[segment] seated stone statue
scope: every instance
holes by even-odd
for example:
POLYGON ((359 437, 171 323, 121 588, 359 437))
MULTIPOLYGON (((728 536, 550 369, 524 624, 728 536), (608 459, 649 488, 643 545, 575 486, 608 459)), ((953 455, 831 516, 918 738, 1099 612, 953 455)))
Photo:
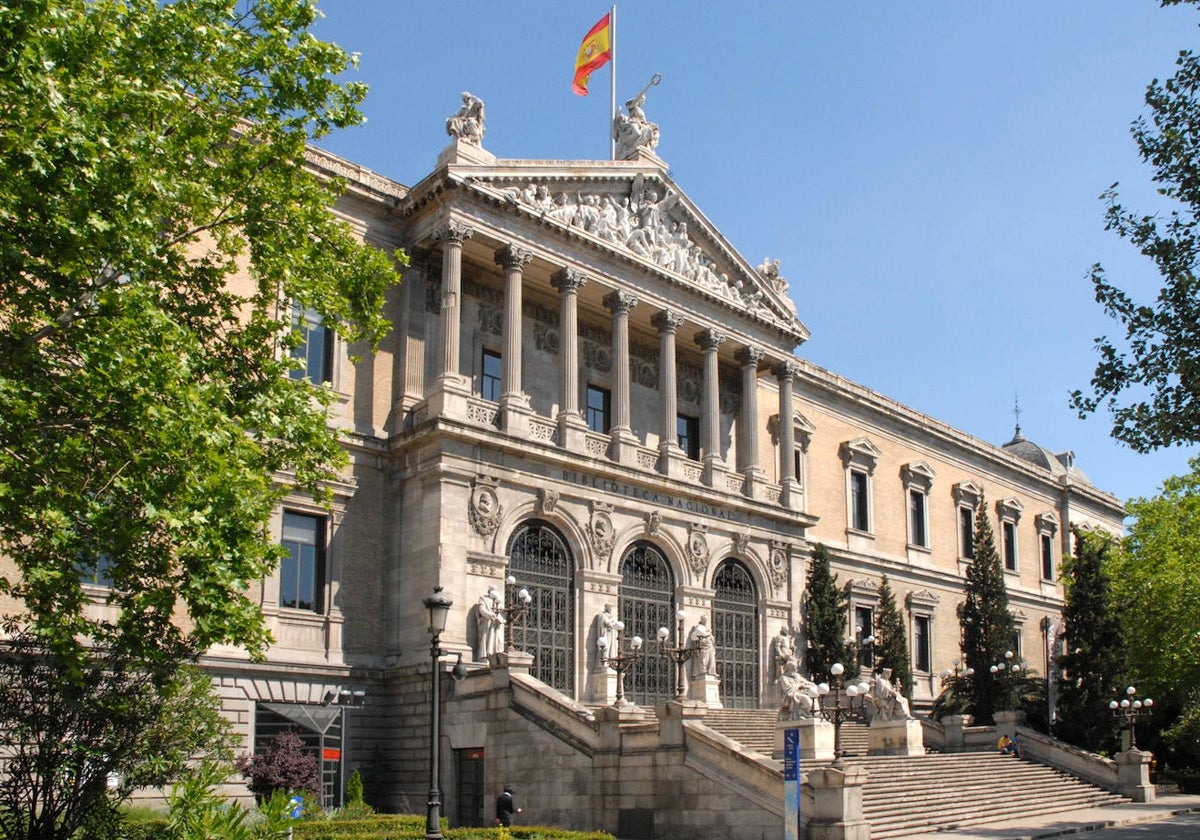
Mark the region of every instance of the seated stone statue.
POLYGON ((802 676, 799 672, 795 658, 789 658, 785 664, 783 672, 776 681, 780 692, 781 704, 779 720, 797 720, 810 718, 819 712, 819 697, 816 684, 802 676))
POLYGON ((481 145, 484 132, 484 104, 479 98, 468 92, 462 92, 463 105, 459 112, 446 120, 446 133, 467 143, 475 145, 481 145))
POLYGON ((911 719, 911 715, 908 701, 892 682, 892 669, 884 668, 874 679, 867 699, 874 708, 874 715, 872 719, 885 722, 911 719))

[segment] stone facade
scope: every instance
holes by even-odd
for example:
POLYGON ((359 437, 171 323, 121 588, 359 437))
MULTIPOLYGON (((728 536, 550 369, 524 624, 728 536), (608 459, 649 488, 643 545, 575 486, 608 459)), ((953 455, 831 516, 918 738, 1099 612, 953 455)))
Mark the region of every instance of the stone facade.
MULTIPOLYGON (((229 712, 251 746, 263 708, 316 706, 365 692, 336 722, 337 747, 325 749, 331 801, 340 800, 339 776, 362 767, 371 803, 387 808, 421 811, 428 793, 430 650, 423 599, 438 585, 454 600, 442 647, 467 664, 474 692, 443 679, 442 780, 451 822, 490 810, 500 784, 513 782, 529 820, 616 830, 619 812, 663 811, 674 794, 711 797, 756 831, 778 826, 779 815, 762 809, 760 782, 713 786, 722 773, 690 767, 667 736, 675 724, 647 712, 627 733, 599 748, 554 718, 498 708, 477 646, 478 598, 495 585, 512 608, 519 587, 530 591, 532 608, 508 629, 510 642, 535 656, 531 671, 565 704, 593 711, 613 705, 618 681, 596 651, 596 617, 611 603, 625 622, 621 647, 635 634, 646 639, 645 656, 624 675, 625 698, 647 709, 676 700, 739 707, 773 706, 769 641, 786 626, 803 652, 802 591, 812 544, 828 545, 839 580, 852 590, 851 625, 870 616, 884 572, 911 624, 918 710, 937 694, 937 674, 960 657, 957 615, 966 564, 959 513, 983 494, 995 522, 1013 523, 1009 596, 1030 666, 1043 671, 1043 619, 1057 622, 1063 602, 1056 576, 1074 524, 1121 530, 1120 502, 1093 487, 1064 454, 1042 464, 1023 439, 994 447, 796 356, 808 335, 775 262, 750 263, 705 219, 653 155, 589 162, 497 160, 479 145, 455 139, 427 178, 411 189, 322 152, 311 151, 313 170, 346 179, 347 190, 335 209, 368 243, 407 250, 413 259, 387 306, 394 328, 377 353, 350 362, 360 349, 336 344, 329 373, 351 462, 329 514, 296 496, 271 524, 282 535, 284 512, 321 519, 314 608, 281 606, 279 575, 262 582, 261 600, 276 641, 265 664, 250 663, 235 650, 213 650, 207 659, 229 712), (703 617, 715 631, 718 677, 694 684, 663 654, 703 617), (614 795, 578 797, 592 785, 614 795)), ((676 821, 660 815, 656 836, 691 836, 694 818, 676 809, 676 821)))

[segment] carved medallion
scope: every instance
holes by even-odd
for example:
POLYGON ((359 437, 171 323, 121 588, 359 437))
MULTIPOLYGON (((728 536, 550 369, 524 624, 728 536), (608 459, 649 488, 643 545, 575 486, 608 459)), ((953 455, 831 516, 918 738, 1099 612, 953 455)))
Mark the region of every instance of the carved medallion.
POLYGON ((607 561, 611 555, 615 538, 615 532, 611 517, 601 506, 597 505, 593 512, 588 528, 588 535, 593 549, 601 559, 607 561))
POLYGON ((783 587, 787 579, 787 557, 785 551, 781 548, 774 548, 770 555, 770 561, 769 574, 772 585, 777 590, 783 587))
POLYGON ((708 565, 709 557, 709 549, 704 526, 694 526, 688 538, 688 551, 691 568, 698 575, 702 575, 708 565))
POLYGON ((482 536, 489 537, 496 532, 503 512, 495 489, 497 482, 493 479, 480 478, 476 483, 472 490, 469 503, 468 518, 473 529, 482 536))

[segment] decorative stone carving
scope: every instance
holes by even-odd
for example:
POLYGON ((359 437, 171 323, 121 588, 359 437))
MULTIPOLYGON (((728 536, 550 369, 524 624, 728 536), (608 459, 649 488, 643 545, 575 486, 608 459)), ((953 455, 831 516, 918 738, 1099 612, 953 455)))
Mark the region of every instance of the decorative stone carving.
POLYGON ((732 541, 733 549, 736 554, 743 555, 747 555, 750 539, 749 533, 743 532, 735 532, 732 537, 732 541))
POLYGON ((587 531, 593 550, 603 561, 607 561, 611 555, 615 539, 615 531, 610 514, 611 506, 598 502, 593 504, 592 514, 587 531))
POLYGON ((496 490, 499 482, 495 479, 481 477, 475 483, 470 496, 468 511, 468 521, 475 532, 484 537, 489 537, 496 532, 504 509, 499 502, 496 490))
POLYGON ((539 488, 537 504, 538 510, 543 514, 548 514, 553 513, 560 499, 560 491, 546 488, 539 488))
POLYGON ((780 589, 786 582, 787 578, 787 555, 784 547, 777 544, 771 550, 769 564, 769 575, 771 583, 776 590, 780 589))
POLYGON ((660 511, 655 510, 647 513, 645 528, 648 536, 656 536, 660 531, 662 520, 662 515, 660 511))
POLYGON ((495 309, 481 305, 478 310, 478 314, 479 326, 482 331, 497 336, 502 334, 503 317, 501 312, 495 309))
POLYGON ((688 550, 689 560, 692 570, 698 575, 702 575, 708 566, 709 558, 709 548, 706 535, 706 526, 699 524, 693 524, 688 539, 688 550))
POLYGON ((656 73, 650 83, 633 98, 625 102, 626 114, 619 114, 614 118, 613 129, 613 137, 617 141, 616 158, 620 160, 632 159, 642 150, 652 153, 656 150, 659 139, 659 126, 647 120, 643 108, 646 93, 649 88, 660 83, 662 77, 656 73))
POLYGON ((471 145, 481 146, 484 133, 484 122, 485 114, 483 101, 466 91, 461 94, 463 105, 457 113, 446 120, 446 130, 447 134, 471 145))
POLYGON ((554 355, 558 354, 561 346, 561 342, 558 330, 541 323, 534 324, 534 335, 536 348, 544 352, 554 355))

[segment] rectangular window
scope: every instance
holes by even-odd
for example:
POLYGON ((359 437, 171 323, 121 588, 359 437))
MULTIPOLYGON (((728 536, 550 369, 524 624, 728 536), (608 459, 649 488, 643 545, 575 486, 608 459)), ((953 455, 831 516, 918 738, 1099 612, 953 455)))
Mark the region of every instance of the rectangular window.
POLYGON ((1048 534, 1041 534, 1042 578, 1046 580, 1054 580, 1053 544, 1052 537, 1048 534))
POLYGON ((793 477, 803 486, 804 482, 803 471, 803 451, 800 447, 796 447, 793 452, 793 477))
POLYGON ((586 396, 586 419, 588 427, 591 431, 605 434, 609 433, 611 422, 611 394, 609 390, 588 384, 586 396))
POLYGON ((325 520, 321 517, 285 512, 283 516, 283 526, 281 542, 287 553, 280 565, 280 588, 279 603, 281 607, 304 610, 321 613, 323 609, 322 597, 325 568, 325 520))
POLYGON ((330 382, 332 378, 332 334, 324 324, 320 315, 314 311, 302 309, 298 304, 293 307, 293 328, 300 333, 300 343, 291 349, 291 356, 301 361, 301 367, 290 372, 291 379, 307 379, 317 384, 330 382))
POLYGON ((867 473, 856 470, 850 470, 851 511, 851 528, 865 532, 870 530, 869 523, 868 478, 867 473))
POLYGON ((1016 528, 1015 523, 1008 521, 1002 522, 1002 533, 1003 549, 1005 568, 1010 571, 1016 571, 1018 567, 1016 532, 1016 528))
POLYGON ((111 575, 112 560, 107 554, 100 554, 99 556, 82 560, 76 565, 79 571, 81 584, 110 588, 114 584, 111 575))
POLYGON ((486 348, 482 350, 481 371, 481 398, 494 402, 499 401, 501 392, 502 373, 501 356, 498 352, 486 348))
POLYGON ((859 651, 859 667, 873 669, 874 663, 873 659, 874 645, 864 641, 873 634, 873 610, 869 607, 860 606, 855 608, 855 637, 860 646, 859 651))
POLYGON ((693 460, 699 460, 700 455, 699 434, 699 418, 682 415, 677 415, 677 441, 679 446, 688 457, 693 460))
POLYGON ((931 672, 931 620, 929 616, 917 616, 914 620, 914 660, 915 670, 926 673, 931 672))
POLYGON ((910 534, 911 544, 922 547, 928 547, 928 536, 926 526, 926 496, 922 491, 913 489, 909 491, 909 504, 910 534))
POLYGON ((959 510, 961 557, 974 560, 975 556, 974 541, 974 514, 970 507, 962 506, 959 510))

